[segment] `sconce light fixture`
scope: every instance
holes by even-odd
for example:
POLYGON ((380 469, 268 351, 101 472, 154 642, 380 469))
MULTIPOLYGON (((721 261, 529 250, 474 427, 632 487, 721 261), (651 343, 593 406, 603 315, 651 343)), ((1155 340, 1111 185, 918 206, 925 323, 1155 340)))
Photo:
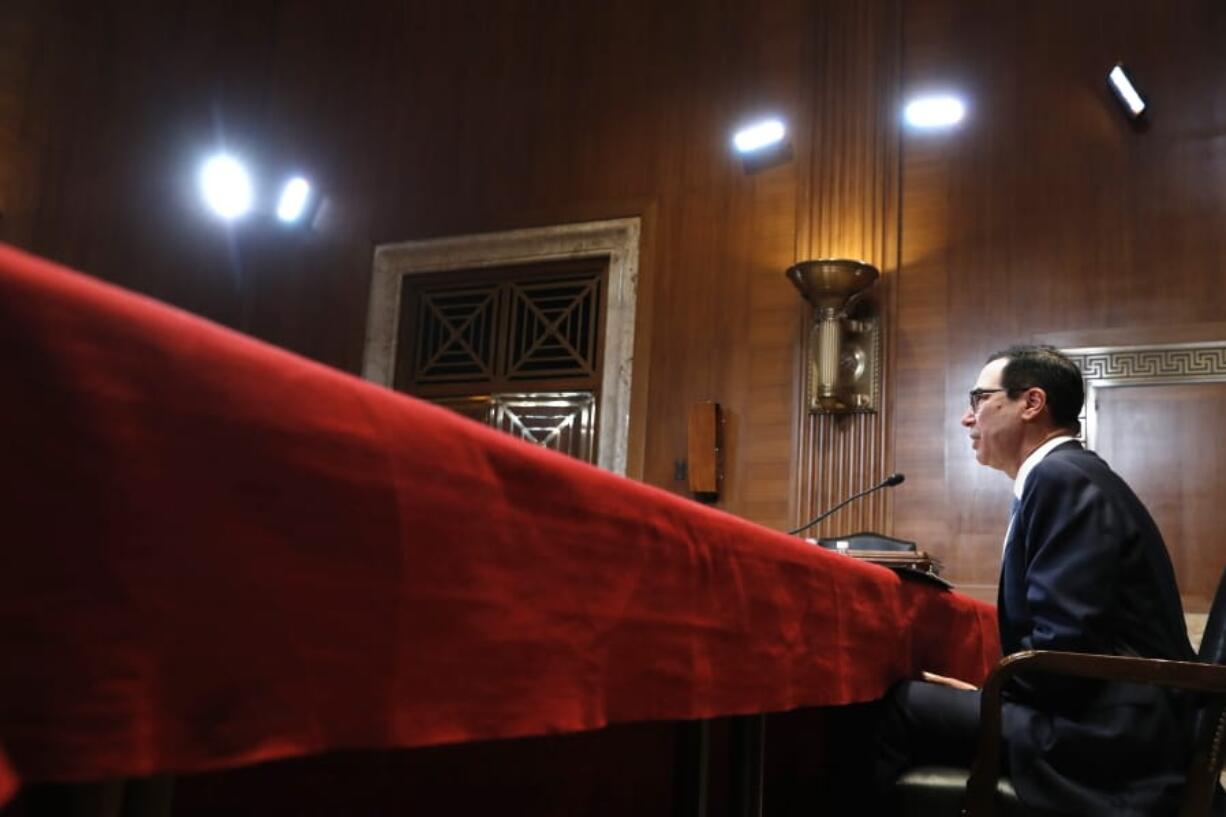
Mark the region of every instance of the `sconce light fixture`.
POLYGON ((787 269, 786 275, 809 303, 815 307, 815 322, 809 333, 807 347, 809 410, 815 413, 847 413, 876 411, 879 398, 880 328, 878 317, 871 315, 849 318, 849 311, 879 277, 878 270, 866 262, 846 259, 821 259, 800 262, 787 269))

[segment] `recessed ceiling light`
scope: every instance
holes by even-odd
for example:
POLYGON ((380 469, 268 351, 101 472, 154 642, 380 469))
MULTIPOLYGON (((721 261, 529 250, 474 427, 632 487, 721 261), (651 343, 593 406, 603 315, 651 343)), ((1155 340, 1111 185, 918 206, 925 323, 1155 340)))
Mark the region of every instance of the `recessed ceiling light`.
POLYGON ((207 160, 202 167, 200 173, 201 192, 205 202, 214 213, 223 219, 232 220, 244 215, 250 210, 253 197, 251 180, 247 171, 234 157, 224 154, 219 154, 207 160))
POLYGON ((733 139, 733 144, 737 152, 743 155, 757 152, 781 142, 787 133, 783 121, 776 119, 768 119, 750 125, 737 131, 733 139))
POLYGON ((943 94, 919 97, 908 103, 904 109, 904 119, 909 126, 919 129, 937 129, 951 127, 961 122, 965 115, 965 106, 961 99, 953 95, 943 94))
POLYGON ((1147 106, 1145 101, 1136 87, 1132 79, 1122 64, 1116 64, 1108 76, 1108 81, 1120 102, 1124 105, 1130 116, 1135 119, 1143 113, 1147 106))
POLYGON ((296 222, 305 213, 310 196, 311 187, 308 181, 301 177, 293 177, 283 187, 276 211, 278 219, 286 223, 296 222))

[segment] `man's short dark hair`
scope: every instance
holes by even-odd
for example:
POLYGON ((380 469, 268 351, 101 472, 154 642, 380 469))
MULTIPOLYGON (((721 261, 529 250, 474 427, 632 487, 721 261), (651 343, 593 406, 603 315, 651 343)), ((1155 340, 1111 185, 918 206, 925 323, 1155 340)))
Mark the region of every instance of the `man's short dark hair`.
POLYGON ((1071 359, 1054 347, 1045 345, 1015 345, 989 356, 988 363, 1004 358, 1008 359, 1001 376, 1001 384, 1011 398, 1028 389, 1035 387, 1042 388, 1047 395, 1047 405, 1054 424, 1058 427, 1078 431, 1080 427, 1078 418, 1084 402, 1084 384, 1081 371, 1071 359))

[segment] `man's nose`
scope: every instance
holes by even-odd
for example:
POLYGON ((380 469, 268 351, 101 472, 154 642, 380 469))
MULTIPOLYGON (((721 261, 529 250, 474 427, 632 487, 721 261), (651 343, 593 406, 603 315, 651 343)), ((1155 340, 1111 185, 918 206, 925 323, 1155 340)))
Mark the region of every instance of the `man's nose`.
POLYGON ((965 427, 970 427, 974 425, 975 421, 975 412, 968 406, 961 419, 961 424, 965 427))

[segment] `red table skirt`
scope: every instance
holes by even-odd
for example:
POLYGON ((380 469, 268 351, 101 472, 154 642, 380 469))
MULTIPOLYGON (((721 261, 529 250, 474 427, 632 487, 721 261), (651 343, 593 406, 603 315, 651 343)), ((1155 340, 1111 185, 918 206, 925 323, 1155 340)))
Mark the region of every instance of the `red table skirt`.
POLYGON ((281 351, 180 311, 0 246, 0 363, 4 528, 0 579, 0 803, 21 781, 80 780, 215 768, 343 748, 406 747, 594 729, 613 722, 696 718, 870 700, 922 668, 977 681, 999 656, 992 608, 807 545, 802 541, 538 448, 437 408, 281 351))

